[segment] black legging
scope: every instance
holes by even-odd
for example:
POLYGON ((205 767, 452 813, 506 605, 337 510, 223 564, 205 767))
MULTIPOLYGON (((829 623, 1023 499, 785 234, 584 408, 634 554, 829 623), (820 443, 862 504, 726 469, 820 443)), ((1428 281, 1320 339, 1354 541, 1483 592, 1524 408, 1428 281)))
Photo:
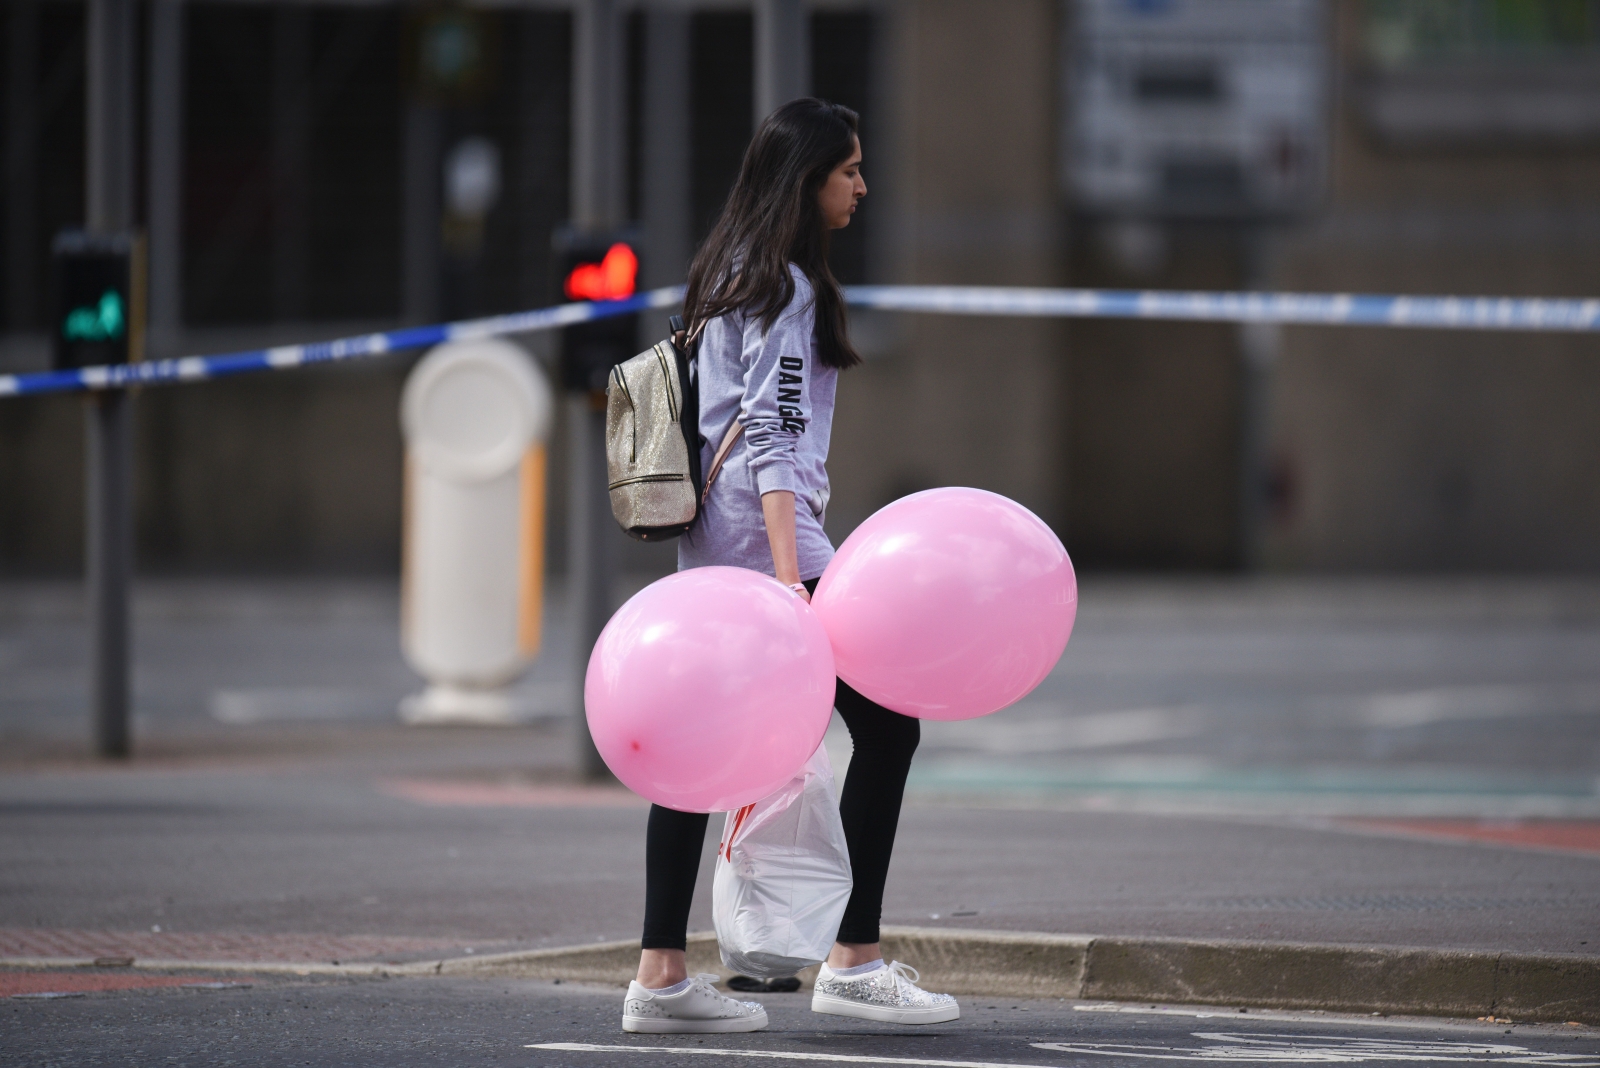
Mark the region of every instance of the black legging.
MULTIPOLYGON (((883 894, 908 771, 920 737, 920 721, 878 706, 838 679, 834 704, 851 734, 854 750, 841 794, 840 809, 853 875, 853 890, 836 937, 841 943, 878 943, 883 894)), ((689 913, 709 814, 685 813, 653 804, 649 815, 646 848, 646 903, 642 947, 646 949, 685 949, 689 913)))

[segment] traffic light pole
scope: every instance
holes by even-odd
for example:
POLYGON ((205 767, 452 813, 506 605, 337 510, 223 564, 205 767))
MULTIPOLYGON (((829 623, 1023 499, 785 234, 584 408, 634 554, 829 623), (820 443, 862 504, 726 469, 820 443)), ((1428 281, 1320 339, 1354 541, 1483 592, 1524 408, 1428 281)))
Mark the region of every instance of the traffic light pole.
MULTIPOLYGON (((1281 344, 1282 326, 1276 322, 1240 323, 1239 334, 1241 396, 1239 434, 1238 556, 1240 569, 1250 572, 1263 570, 1271 506, 1270 422, 1272 378, 1281 344)), ((1257 292, 1271 287, 1270 262, 1274 235, 1264 223, 1249 227, 1245 236, 1246 286, 1257 292)))
MULTIPOLYGON (((623 133, 623 21, 618 0, 582 0, 575 6, 572 181, 572 220, 576 230, 596 232, 615 228, 624 220, 625 204, 623 133)), ((610 549, 614 540, 606 482, 604 446, 604 409, 591 392, 574 391, 568 404, 570 467, 568 570, 568 598, 575 632, 578 697, 574 711, 578 769, 585 778, 600 778, 608 773, 588 731, 581 689, 590 654, 609 616, 613 566, 610 549)))
POLYGON ((122 390, 105 390, 92 395, 88 401, 86 447, 87 462, 86 557, 87 600, 91 632, 91 689, 97 752, 104 757, 126 757, 131 751, 129 723, 129 591, 132 561, 129 452, 131 415, 128 395, 122 390))
POLYGON ((578 768, 585 779, 601 778, 608 772, 587 727, 582 690, 591 651, 608 618, 610 609, 612 562, 609 547, 613 539, 606 525, 612 522, 607 491, 604 446, 604 411, 597 411, 589 393, 571 393, 568 406, 570 468, 568 542, 569 600, 577 643, 576 670, 578 692, 575 712, 578 768))
MULTIPOLYGON (((92 396, 87 403, 87 441, 86 576, 90 637, 92 699, 97 750, 102 756, 125 757, 130 753, 129 710, 129 587, 132 559, 132 531, 130 483, 130 400, 124 390, 104 390, 92 396)), ((92 233, 107 234, 129 229, 133 223, 134 157, 134 42, 138 39, 134 0, 89 0, 87 10, 87 118, 86 228, 92 233)))
POLYGON ((803 0, 756 0, 754 5, 755 25, 754 79, 754 124, 758 126, 767 115, 786 102, 807 95, 810 81, 810 41, 808 4, 803 0))

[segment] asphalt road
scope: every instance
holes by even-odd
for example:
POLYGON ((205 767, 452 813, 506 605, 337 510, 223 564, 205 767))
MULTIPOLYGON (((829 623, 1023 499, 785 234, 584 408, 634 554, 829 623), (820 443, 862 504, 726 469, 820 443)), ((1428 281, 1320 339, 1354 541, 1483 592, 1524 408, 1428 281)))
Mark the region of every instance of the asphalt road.
POLYGON ((630 1036, 619 1031, 620 990, 534 982, 432 979, 308 981, 255 980, 245 989, 173 988, 94 993, 58 999, 11 999, 0 1003, 0 1066, 153 1065, 430 1065, 504 1065, 531 1068, 632 1068, 645 1065, 687 1066, 882 1063, 1030 1068, 1049 1066, 1141 1066, 1176 1062, 1373 1063, 1388 1065, 1472 1063, 1600 1066, 1600 1032, 1592 1028, 1246 1012, 1225 1008, 1119 1006, 965 997, 961 1021, 922 1028, 896 1027, 814 1015, 804 994, 762 996, 772 1022, 767 1032, 726 1036, 630 1036))

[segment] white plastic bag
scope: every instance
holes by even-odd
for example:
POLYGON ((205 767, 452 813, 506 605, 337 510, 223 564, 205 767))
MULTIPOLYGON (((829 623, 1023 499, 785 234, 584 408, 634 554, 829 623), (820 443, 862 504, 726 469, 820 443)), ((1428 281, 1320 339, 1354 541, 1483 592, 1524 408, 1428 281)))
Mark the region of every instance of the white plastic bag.
POLYGON ((847 846, 834 794, 832 768, 825 749, 821 745, 794 779, 774 794, 727 815, 713 881, 713 916, 723 963, 740 974, 756 978, 782 978, 825 959, 833 943, 853 886, 847 846))

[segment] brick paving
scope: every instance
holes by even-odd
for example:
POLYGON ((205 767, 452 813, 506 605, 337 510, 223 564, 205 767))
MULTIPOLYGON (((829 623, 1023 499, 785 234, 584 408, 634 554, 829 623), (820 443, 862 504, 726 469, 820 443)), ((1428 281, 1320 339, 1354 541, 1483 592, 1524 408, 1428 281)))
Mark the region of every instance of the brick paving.
POLYGON ((255 934, 232 932, 141 932, 11 927, 0 929, 0 958, 65 959, 130 958, 141 960, 217 961, 288 963, 309 962, 322 963, 393 962, 432 956, 454 956, 487 948, 482 944, 453 939, 359 935, 255 934))
POLYGON ((36 996, 46 994, 71 994, 158 987, 216 987, 216 981, 190 975, 180 976, 125 972, 0 971, 0 997, 36 996))
POLYGON ((1499 819, 1362 818, 1335 821, 1343 827, 1423 838, 1479 842, 1510 846, 1600 855, 1600 820, 1499 819))

